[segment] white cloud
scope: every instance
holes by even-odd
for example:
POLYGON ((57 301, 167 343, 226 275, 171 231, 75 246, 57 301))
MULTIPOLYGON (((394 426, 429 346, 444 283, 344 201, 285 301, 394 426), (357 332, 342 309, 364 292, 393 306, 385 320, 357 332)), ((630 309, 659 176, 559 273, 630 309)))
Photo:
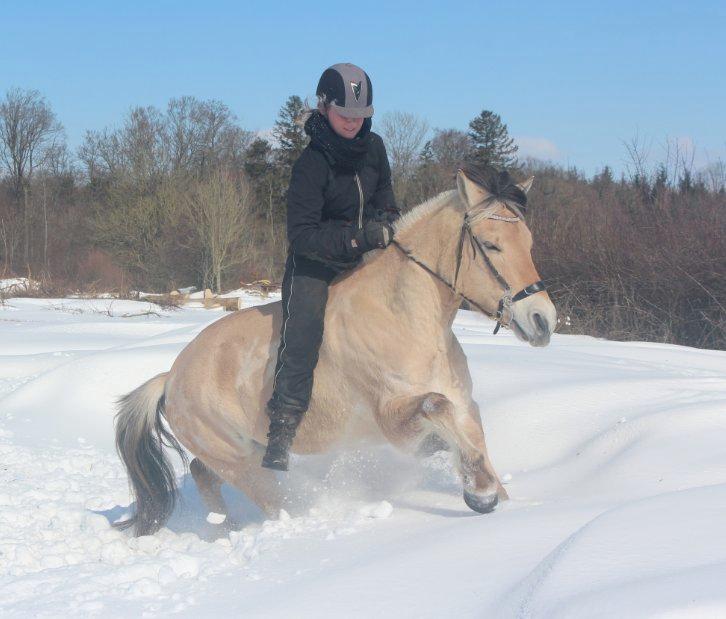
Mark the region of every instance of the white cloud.
POLYGON ((518 157, 531 157, 544 160, 556 160, 560 158, 561 154, 557 146, 551 141, 542 137, 536 137, 520 136, 514 138, 519 148, 518 157))

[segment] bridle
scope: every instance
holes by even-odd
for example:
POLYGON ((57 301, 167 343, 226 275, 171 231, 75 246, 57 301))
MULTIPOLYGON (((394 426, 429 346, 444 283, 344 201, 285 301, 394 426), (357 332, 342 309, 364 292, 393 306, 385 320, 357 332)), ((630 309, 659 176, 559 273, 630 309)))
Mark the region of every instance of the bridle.
POLYGON ((456 263, 453 284, 448 280, 412 255, 411 250, 405 249, 395 238, 391 241, 404 255, 443 283, 457 295, 461 297, 478 310, 496 320, 496 325, 493 333, 497 334, 501 326, 509 326, 512 319, 512 305, 532 295, 546 290, 545 284, 539 280, 527 286, 512 296, 511 289, 506 280, 498 271, 487 254, 482 244, 471 229, 472 220, 485 219, 492 219, 512 223, 520 222, 522 218, 518 209, 511 204, 506 205, 516 213, 515 217, 506 217, 494 214, 490 209, 484 209, 478 212, 472 217, 465 213, 457 246, 456 263), (499 301, 495 312, 487 310, 458 290, 456 286, 463 256, 465 241, 468 236, 473 253, 473 260, 476 261, 478 252, 492 275, 502 288, 503 293, 499 301), (505 325, 504 318, 505 312, 509 312, 509 320, 505 325))

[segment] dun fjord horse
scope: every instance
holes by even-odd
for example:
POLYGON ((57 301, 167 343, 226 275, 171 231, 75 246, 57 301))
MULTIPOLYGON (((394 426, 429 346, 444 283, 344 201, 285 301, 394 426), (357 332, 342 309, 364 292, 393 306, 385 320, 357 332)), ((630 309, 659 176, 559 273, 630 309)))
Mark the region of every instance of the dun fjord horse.
MULTIPOLYGON (((318 453, 361 440, 387 441, 404 450, 415 451, 425 438, 434 434, 445 441, 456 456, 463 483, 464 500, 470 508, 483 513, 491 511, 506 494, 489 460, 478 405, 472 398, 472 381, 463 351, 452 331, 452 324, 462 299, 511 328, 518 338, 538 347, 548 344, 557 316, 531 259, 532 238, 521 214, 531 182, 502 186, 502 176, 482 167, 458 172, 456 190, 445 192, 410 211, 397 222, 393 244, 368 254, 363 264, 336 280, 330 288, 322 343, 310 407, 299 428, 291 450, 298 454, 318 453)), ((208 510, 226 517, 227 511, 219 488, 226 481, 241 490, 273 518, 282 504, 274 472, 260 467, 269 421, 264 407, 271 394, 281 323, 281 302, 236 311, 208 326, 182 350, 169 371, 154 377, 121 399, 116 428, 116 446, 127 469, 136 504, 136 514, 120 526, 133 526, 137 535, 154 533, 164 524, 175 506, 176 476, 162 449, 167 444, 184 456, 182 445, 195 456, 189 467, 208 510)))

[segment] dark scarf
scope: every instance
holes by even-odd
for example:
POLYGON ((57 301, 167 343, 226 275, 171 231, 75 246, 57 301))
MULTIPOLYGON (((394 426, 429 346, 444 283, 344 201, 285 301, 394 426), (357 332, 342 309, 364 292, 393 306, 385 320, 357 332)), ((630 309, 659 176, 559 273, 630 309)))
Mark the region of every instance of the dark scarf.
POLYGON ((305 133, 310 136, 312 145, 324 154, 332 166, 345 171, 357 172, 362 168, 365 156, 367 152, 370 140, 371 118, 366 118, 358 134, 353 139, 347 139, 337 135, 324 116, 319 111, 314 111, 304 125, 305 133))

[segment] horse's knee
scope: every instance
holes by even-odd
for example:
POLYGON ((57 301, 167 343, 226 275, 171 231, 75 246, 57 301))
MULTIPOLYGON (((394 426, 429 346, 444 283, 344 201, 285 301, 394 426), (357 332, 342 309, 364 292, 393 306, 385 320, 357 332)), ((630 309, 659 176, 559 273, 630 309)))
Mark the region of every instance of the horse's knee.
POLYGON ((428 434, 432 431, 439 435, 444 442, 451 444, 458 444, 457 433, 454 421, 454 405, 447 397, 440 393, 435 392, 431 392, 422 396, 418 408, 419 415, 424 422, 420 430, 424 431, 424 436, 428 434))
POLYGON ((451 413, 453 409, 453 405, 449 399, 441 393, 431 392, 423 396, 420 406, 420 410, 423 415, 428 418, 432 418, 451 413))

